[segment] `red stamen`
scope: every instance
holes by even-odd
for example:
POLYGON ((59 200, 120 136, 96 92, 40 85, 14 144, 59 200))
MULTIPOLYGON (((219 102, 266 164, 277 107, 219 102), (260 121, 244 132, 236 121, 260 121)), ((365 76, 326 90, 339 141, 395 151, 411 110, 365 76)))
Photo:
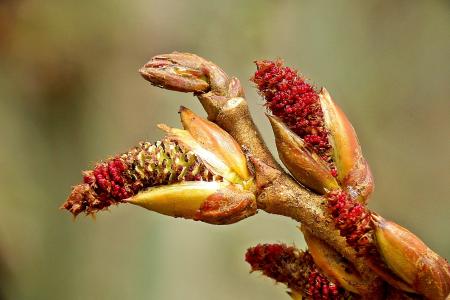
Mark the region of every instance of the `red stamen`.
POLYGON ((327 194, 328 202, 328 208, 334 219, 335 227, 340 231, 340 235, 346 238, 347 243, 357 251, 358 255, 362 256, 371 255, 375 255, 377 252, 373 242, 372 229, 370 219, 370 214, 367 208, 361 204, 351 199, 347 193, 343 191, 334 191, 327 194))
POLYGON ((282 61, 279 60, 275 61, 257 61, 257 70, 252 79, 265 99, 267 108, 276 116, 280 118, 288 127, 300 137, 304 139, 305 143, 312 151, 316 153, 324 160, 329 163, 335 173, 337 171, 332 167, 331 150, 331 146, 328 139, 328 133, 324 126, 323 113, 319 101, 319 96, 312 86, 310 85, 293 70, 291 68, 283 66, 282 61))
POLYGON ((339 287, 322 275, 316 266, 310 254, 307 252, 300 251, 294 247, 281 244, 261 244, 247 250, 246 256, 246 260, 251 266, 253 271, 262 271, 263 274, 279 282, 286 284, 288 287, 301 293, 309 299, 317 300, 322 299, 332 299, 330 300, 345 298, 349 296, 348 292, 339 287))

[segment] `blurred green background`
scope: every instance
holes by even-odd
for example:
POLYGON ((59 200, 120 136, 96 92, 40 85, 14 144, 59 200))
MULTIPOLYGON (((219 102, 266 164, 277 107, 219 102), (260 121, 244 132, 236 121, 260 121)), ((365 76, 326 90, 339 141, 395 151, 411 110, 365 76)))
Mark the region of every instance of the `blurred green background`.
POLYGON ((318 86, 325 85, 352 120, 376 178, 376 191, 370 204, 373 209, 411 229, 443 256, 450 259, 449 144, 450 120, 450 6, 448 1, 154 1, 93 0, 89 1, 1 1, 0 5, 0 122, 2 146, 0 150, 0 299, 287 299, 285 288, 257 274, 248 274, 249 268, 243 259, 245 249, 259 242, 286 242, 305 247, 294 221, 263 213, 231 226, 215 226, 158 215, 136 207, 121 206, 99 214, 96 221, 81 216, 75 223, 69 214, 58 209, 73 185, 81 179, 80 171, 111 154, 123 152, 141 140, 156 140, 163 135, 153 126, 162 121, 174 126, 178 124, 177 108, 181 103, 203 114, 201 107, 191 95, 169 92, 152 87, 136 72, 151 56, 176 50, 193 52, 212 60, 242 80, 256 121, 273 150, 274 143, 261 100, 248 80, 255 68, 252 61, 264 58, 284 58, 287 64, 297 67, 318 86))

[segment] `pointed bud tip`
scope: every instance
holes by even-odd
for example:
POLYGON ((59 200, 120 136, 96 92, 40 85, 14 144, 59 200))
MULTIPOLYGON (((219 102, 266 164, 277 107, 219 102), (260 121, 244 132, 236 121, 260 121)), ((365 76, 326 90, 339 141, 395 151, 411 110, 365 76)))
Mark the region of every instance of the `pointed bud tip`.
POLYGON ((278 124, 282 123, 281 119, 278 117, 273 115, 266 112, 265 115, 269 120, 269 122, 270 122, 272 126, 281 126, 278 124))
POLYGON ((368 164, 363 155, 355 130, 345 114, 335 102, 324 86, 319 93, 319 99, 323 114, 324 123, 328 133, 328 138, 332 147, 332 157, 336 166, 337 174, 337 178, 339 182, 343 187, 347 187, 356 192, 361 201, 364 203, 373 191, 374 187, 374 181, 368 164))

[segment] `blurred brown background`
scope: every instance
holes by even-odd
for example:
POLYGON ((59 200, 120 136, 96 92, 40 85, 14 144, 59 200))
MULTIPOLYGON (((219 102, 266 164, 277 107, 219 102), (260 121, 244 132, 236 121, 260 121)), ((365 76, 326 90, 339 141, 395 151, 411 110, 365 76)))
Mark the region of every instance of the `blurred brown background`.
POLYGON ((0 127, 1 132, 0 163, 0 299, 286 299, 284 287, 256 274, 249 275, 243 256, 246 248, 260 242, 281 241, 305 246, 294 221, 263 213, 234 225, 220 227, 161 216, 136 207, 118 206, 98 215, 97 222, 83 216, 73 223, 70 215, 57 209, 74 184, 81 180, 80 172, 108 155, 124 151, 141 140, 156 140, 162 136, 154 125, 160 122, 178 125, 177 109, 180 103, 203 113, 194 97, 153 88, 137 74, 137 69, 154 55, 175 50, 194 52, 212 60, 242 80, 257 123, 272 149, 274 144, 260 99, 248 80, 255 68, 254 59, 282 57, 290 65, 297 67, 318 86, 325 85, 352 119, 376 179, 376 191, 370 206, 378 212, 410 228, 443 256, 450 259, 449 144, 450 120, 450 6, 448 1, 162 1, 129 1, 107 0, 77 1, 1 1, 0 5, 0 127))

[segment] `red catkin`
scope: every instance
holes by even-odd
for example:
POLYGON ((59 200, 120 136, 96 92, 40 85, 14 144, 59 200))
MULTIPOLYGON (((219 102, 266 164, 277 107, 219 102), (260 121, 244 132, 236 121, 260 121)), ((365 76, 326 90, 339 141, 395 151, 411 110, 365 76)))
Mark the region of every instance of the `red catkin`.
POLYGON ((98 211, 105 209, 112 205, 117 204, 146 188, 159 185, 166 185, 186 180, 191 181, 202 181, 221 180, 218 176, 214 177, 207 167, 191 152, 174 142, 164 141, 153 144, 143 143, 127 152, 109 159, 96 165, 93 170, 85 171, 82 184, 74 186, 72 192, 62 207, 76 216, 80 213, 93 214, 98 211))
POLYGON ((311 255, 307 252, 301 251, 294 247, 283 244, 261 244, 248 249, 246 255, 246 261, 251 265, 252 271, 260 271, 265 275, 279 282, 287 285, 291 289, 301 293, 307 299, 319 300, 326 299, 345 299, 350 297, 349 293, 329 280, 323 275, 315 264, 311 255))
POLYGON ((320 104, 318 94, 313 87, 309 84, 294 70, 288 67, 284 66, 281 60, 273 61, 265 60, 256 62, 257 70, 251 80, 256 84, 259 91, 266 101, 266 106, 274 115, 278 117, 294 132, 305 141, 305 143, 310 150, 316 153, 324 160, 329 163, 333 176, 337 175, 331 156, 331 146, 328 139, 328 133, 324 125, 323 114, 320 104))
POLYGON ((333 191, 327 194, 328 203, 327 201, 328 208, 333 218, 336 228, 340 231, 340 235, 346 238, 347 243, 356 250, 358 255, 361 256, 376 255, 377 251, 374 242, 373 231, 370 218, 370 211, 360 203, 353 200, 345 191, 340 190, 338 191, 333 191))
MULTIPOLYGON (((294 132, 303 139, 307 147, 318 155, 329 164, 333 176, 338 176, 337 171, 332 160, 332 148, 328 139, 328 132, 324 124, 323 112, 320 105, 319 96, 313 87, 309 84, 294 70, 283 65, 282 60, 272 61, 256 61, 257 69, 252 79, 261 94, 265 98, 267 107, 274 115, 278 117, 294 132)), ((362 256, 377 253, 374 244, 369 211, 361 204, 353 200, 343 191, 332 191, 327 195, 328 201, 328 207, 333 217, 336 227, 351 246, 362 256)))
POLYGON ((313 300, 320 299, 340 299, 338 287, 332 282, 331 282, 317 271, 311 271, 308 277, 308 286, 307 293, 313 300))

